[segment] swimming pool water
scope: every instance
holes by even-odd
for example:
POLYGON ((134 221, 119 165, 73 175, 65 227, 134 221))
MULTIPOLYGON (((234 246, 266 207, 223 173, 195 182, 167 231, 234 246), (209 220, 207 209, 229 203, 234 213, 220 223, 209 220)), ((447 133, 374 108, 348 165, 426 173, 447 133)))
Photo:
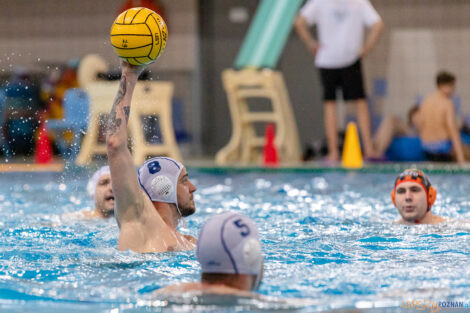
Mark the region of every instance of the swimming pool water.
MULTIPOLYGON (((200 226, 212 215, 229 209, 250 216, 259 228, 265 259, 265 275, 259 293, 279 299, 301 298, 288 302, 283 308, 296 308, 303 312, 356 307, 399 307, 403 300, 470 301, 470 273, 468 269, 470 250, 470 224, 462 220, 470 220, 469 175, 446 174, 431 175, 431 180, 439 192, 433 212, 458 221, 435 226, 405 226, 392 224, 399 217, 389 197, 395 175, 387 174, 326 172, 322 173, 210 173, 193 170, 189 175, 198 188, 195 198, 198 212, 188 219, 185 232, 197 236, 200 226)), ((175 298, 168 302, 154 298, 152 291, 170 284, 199 280, 200 271, 193 251, 161 254, 140 254, 116 251, 118 229, 114 219, 103 221, 75 220, 63 214, 93 206, 84 189, 90 173, 86 171, 72 171, 63 174, 53 173, 0 173, 0 311, 11 312, 166 312, 272 310, 278 308, 271 303, 242 302, 232 306, 223 301, 220 305, 200 306, 190 305, 200 300, 175 298)))

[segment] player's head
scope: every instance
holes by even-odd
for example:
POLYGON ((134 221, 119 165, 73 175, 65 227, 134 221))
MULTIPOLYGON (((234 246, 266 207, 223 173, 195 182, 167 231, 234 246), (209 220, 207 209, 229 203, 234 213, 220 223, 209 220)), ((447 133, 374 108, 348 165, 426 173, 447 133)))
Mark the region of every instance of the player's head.
POLYGON ((447 97, 451 97, 455 91, 456 79, 454 75, 448 72, 444 71, 437 73, 436 80, 436 84, 439 90, 441 90, 447 97))
POLYGON ((417 222, 424 218, 424 217, 431 208, 435 201, 437 193, 431 184, 427 176, 422 171, 415 169, 408 169, 399 174, 395 181, 394 188, 391 193, 392 200, 403 219, 409 222, 417 222))
POLYGON ((95 210, 99 211, 104 217, 108 217, 114 214, 114 197, 111 184, 111 178, 109 166, 103 166, 95 172, 89 180, 87 187, 87 191, 90 197, 94 200, 95 210))
POLYGON ((263 273, 263 258, 261 250, 261 245, 257 229, 255 225, 248 217, 231 212, 220 214, 209 219, 202 228, 199 235, 196 254, 202 270, 202 281, 208 283, 223 283, 240 289, 253 290, 258 288, 261 282, 263 273))
POLYGON ((171 158, 163 157, 155 157, 145 162, 138 170, 138 176, 139 182, 142 188, 153 202, 162 202, 174 204, 182 217, 189 216, 195 212, 195 205, 193 195, 197 188, 189 181, 188 174, 184 166, 179 162, 171 158))

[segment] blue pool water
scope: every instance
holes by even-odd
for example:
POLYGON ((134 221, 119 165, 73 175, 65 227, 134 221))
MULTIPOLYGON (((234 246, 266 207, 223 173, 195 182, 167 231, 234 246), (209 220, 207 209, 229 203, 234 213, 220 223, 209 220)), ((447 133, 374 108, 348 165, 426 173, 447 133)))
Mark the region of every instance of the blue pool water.
POLYGON ((140 254, 116 251, 118 229, 114 220, 102 221, 73 220, 63 214, 92 207, 84 188, 90 173, 83 171, 66 173, 0 174, 0 312, 166 312, 275 310, 277 301, 288 300, 280 306, 284 309, 295 308, 302 312, 347 308, 399 307, 403 300, 470 301, 470 273, 468 269, 470 250, 470 224, 461 220, 470 220, 469 175, 431 174, 431 180, 439 191, 434 213, 459 221, 436 226, 404 226, 391 223, 398 215, 390 200, 390 190, 395 176, 391 174, 343 173, 334 172, 318 173, 240 173, 222 174, 193 171, 189 174, 197 187, 196 198, 197 214, 187 219, 186 232, 196 236, 203 222, 213 214, 232 209, 253 218, 260 230, 265 258, 265 274, 260 293, 274 298, 266 303, 252 301, 196 307, 197 299, 156 299, 151 291, 170 284, 198 280, 200 274, 194 252, 154 254, 140 254))

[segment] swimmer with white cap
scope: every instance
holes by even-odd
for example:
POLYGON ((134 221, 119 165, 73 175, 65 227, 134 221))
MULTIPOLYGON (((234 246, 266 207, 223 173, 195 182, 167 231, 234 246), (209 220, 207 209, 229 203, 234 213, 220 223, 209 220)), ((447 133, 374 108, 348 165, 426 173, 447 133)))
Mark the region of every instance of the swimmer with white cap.
POLYGON ((431 184, 427 176, 422 171, 415 169, 408 169, 399 174, 395 181, 395 186, 391 193, 392 200, 402 218, 397 222, 401 224, 437 224, 447 221, 443 218, 435 215, 431 212, 431 208, 435 201, 437 195, 437 191, 431 184))
POLYGON ((87 192, 94 204, 94 210, 84 210, 71 214, 75 217, 90 218, 108 218, 114 215, 114 197, 113 192, 111 186, 111 178, 109 166, 103 166, 95 172, 89 180, 87 186, 87 192))
POLYGON ((227 212, 210 218, 201 229, 198 240, 196 254, 202 273, 200 282, 187 283, 165 287, 156 291, 157 294, 178 294, 192 292, 208 294, 226 294, 246 296, 254 295, 251 292, 258 289, 262 279, 264 266, 260 240, 256 226, 248 217, 231 212, 227 212))
POLYGON ((121 64, 122 68, 122 74, 119 89, 109 116, 106 131, 107 151, 112 180, 112 187, 115 198, 115 215, 120 231, 118 242, 118 249, 143 253, 148 252, 160 252, 195 249, 196 240, 193 236, 181 234, 177 229, 178 223, 183 217, 193 214, 195 210, 193 194, 197 189, 189 180, 187 171, 183 165, 174 159, 162 157, 153 158, 144 163, 136 173, 131 154, 127 146, 127 129, 133 92, 139 76, 145 66, 132 66, 123 61, 121 64))

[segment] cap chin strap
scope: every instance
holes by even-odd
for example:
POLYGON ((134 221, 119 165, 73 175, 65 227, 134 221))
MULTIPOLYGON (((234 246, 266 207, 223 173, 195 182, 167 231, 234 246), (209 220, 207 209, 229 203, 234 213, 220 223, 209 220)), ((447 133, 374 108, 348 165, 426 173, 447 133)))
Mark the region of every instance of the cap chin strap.
POLYGON ((181 212, 181 209, 180 211, 179 207, 177 203, 175 204, 177 209, 177 210, 180 217, 178 220, 178 228, 180 225, 180 221, 182 225, 180 226, 183 228, 187 228, 187 223, 181 212))

